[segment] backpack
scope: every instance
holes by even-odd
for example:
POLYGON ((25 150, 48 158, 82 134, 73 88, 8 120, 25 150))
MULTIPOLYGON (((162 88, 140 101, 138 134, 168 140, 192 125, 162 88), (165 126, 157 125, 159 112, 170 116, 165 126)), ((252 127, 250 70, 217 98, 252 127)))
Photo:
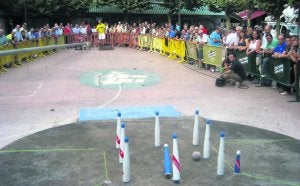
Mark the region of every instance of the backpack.
POLYGON ((223 87, 224 86, 226 81, 225 80, 223 77, 219 77, 217 78, 216 79, 215 86, 219 87, 223 87))

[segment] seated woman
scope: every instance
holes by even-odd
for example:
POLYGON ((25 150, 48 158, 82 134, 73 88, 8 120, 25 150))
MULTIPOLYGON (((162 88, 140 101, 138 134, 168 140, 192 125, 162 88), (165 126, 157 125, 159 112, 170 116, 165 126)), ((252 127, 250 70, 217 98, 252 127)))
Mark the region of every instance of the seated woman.
POLYGON ((230 81, 233 84, 238 83, 238 88, 244 79, 245 79, 246 75, 244 69, 242 65, 236 58, 235 54, 231 53, 229 54, 228 55, 227 60, 224 61, 224 71, 222 75, 223 77, 226 81, 230 81))

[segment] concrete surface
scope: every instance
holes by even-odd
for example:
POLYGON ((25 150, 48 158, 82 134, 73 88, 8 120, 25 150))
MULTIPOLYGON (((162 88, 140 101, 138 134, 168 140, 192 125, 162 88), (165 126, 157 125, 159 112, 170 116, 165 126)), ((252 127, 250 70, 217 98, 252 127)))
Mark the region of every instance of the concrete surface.
MULTIPOLYGON (((138 51, 133 49, 117 47, 113 50, 101 51, 95 49, 84 51, 68 49, 22 65, 22 67, 9 69, 9 71, 0 75, 0 144, 1 148, 21 138, 37 132, 75 122, 78 118, 80 108, 113 108, 143 106, 171 105, 184 116, 191 116, 196 109, 200 109, 200 115, 216 120, 256 127, 277 132, 300 140, 300 103, 290 103, 286 101, 295 99, 294 96, 281 96, 276 89, 268 88, 258 88, 248 82, 249 89, 238 89, 234 87, 216 88, 212 76, 216 78, 217 74, 202 70, 198 72, 177 63, 157 54, 138 51), (85 72, 118 69, 130 70, 134 69, 154 72, 161 76, 161 82, 152 86, 147 86, 137 89, 105 89, 86 86, 80 83, 80 78, 85 72)), ((285 142, 276 147, 283 158, 277 159, 267 145, 261 144, 253 149, 260 153, 264 148, 267 155, 261 159, 257 158, 248 162, 248 167, 260 165, 267 167, 278 161, 283 167, 292 167, 299 171, 299 164, 288 163, 289 166, 283 164, 290 158, 299 162, 299 151, 294 148, 294 143, 285 142), (292 158, 287 152, 296 153, 292 158), (268 157, 272 158, 269 162, 268 157)), ((17 166, 14 161, 18 162, 20 157, 18 153, 6 155, 7 160, 2 160, 1 166, 8 166, 4 171, 4 175, 17 168, 27 170, 28 167, 17 166)), ((294 183, 298 181, 291 173, 291 177, 281 177, 280 167, 274 167, 272 174, 260 169, 263 175, 280 179, 285 179, 294 183)), ((27 163, 33 167, 33 171, 44 171, 34 169, 38 166, 46 165, 45 155, 37 153, 38 165, 27 163)), ((72 144, 70 148, 78 146, 78 148, 88 147, 72 136, 66 135, 65 138, 76 140, 77 144, 72 144)), ((61 158, 53 156, 54 165, 61 164, 61 160, 70 155, 63 153, 61 158)), ((42 138, 35 138, 23 148, 34 148, 36 143, 42 138)), ((256 139, 256 133, 250 130, 246 132, 249 139, 256 139)), ((36 144, 39 148, 55 148, 51 144, 36 144)), ((50 174, 54 180, 65 180, 65 177, 60 177, 59 172, 55 175, 50 174)), ((183 175, 183 183, 195 183, 188 181, 189 175, 183 175)), ((235 179, 237 183, 242 183, 239 177, 232 177, 228 181, 235 179)), ((54 183, 46 176, 45 181, 39 183, 54 183)), ((82 176, 83 181, 77 180, 77 183, 86 183, 86 177, 82 176)), ((96 173, 91 175, 93 178, 91 184, 96 182, 96 173)), ((24 162, 28 158, 33 158, 32 154, 24 158, 24 162)), ((111 148, 107 147, 108 154, 111 155, 111 148)), ((97 134, 105 135, 100 129, 97 134)), ((138 183, 143 179, 134 178, 138 183)), ((132 161, 142 162, 142 159, 137 159, 132 161)), ((248 180, 244 183, 257 183, 248 180)), ((75 172, 69 177, 74 179, 75 172)), ((255 174, 252 168, 248 172, 255 174)), ((98 158, 102 158, 102 149, 100 154, 98 158)), ((81 159, 73 159, 72 161, 81 161, 81 159)), ((183 124, 177 127, 188 127, 183 124)), ((83 155, 82 159, 87 158, 88 156, 83 155)), ((80 171, 74 166, 74 171, 80 171)), ((257 184, 265 185, 263 181, 257 184)), ((16 171, 15 177, 20 176, 16 171)), ((234 129, 240 125, 233 125, 234 129)), ((276 181, 275 185, 282 185, 276 181)), ((111 180, 120 180, 115 177, 111 180)), ((67 128, 75 126, 70 124, 67 128)), ((19 183, 17 178, 14 183, 19 183)), ((208 163, 203 167, 209 167, 208 163)), ((268 134, 265 130, 267 140, 268 134)), ((147 170, 141 178, 146 175, 147 170)), ((204 170, 200 173, 206 174, 204 170)), ((184 156, 188 157, 189 152, 184 156)), ((101 163, 95 166, 102 166, 101 163)), ((99 171, 100 176, 104 175, 99 171)), ((23 142, 18 140, 18 144, 23 142)))
MULTIPOLYGON (((154 118, 139 120, 127 120, 125 132, 130 139, 131 173, 131 182, 127 184, 122 184, 122 167, 118 161, 118 151, 115 147, 115 138, 116 120, 110 121, 77 123, 58 127, 39 132, 19 140, 7 146, 0 151, 0 162, 1 166, 0 185, 16 186, 21 185, 37 185, 41 186, 56 185, 83 185, 87 186, 104 185, 104 181, 110 181, 112 185, 153 185, 157 186, 174 185, 172 179, 166 179, 163 174, 163 146, 154 148, 154 118)), ((251 185, 260 186, 270 185, 274 186, 289 185, 293 186, 300 185, 300 141, 289 137, 253 127, 221 122, 212 122, 211 127, 211 145, 210 158, 194 162, 191 157, 192 152, 197 151, 203 152, 203 142, 205 130, 204 120, 200 119, 200 146, 192 146, 193 117, 182 117, 180 118, 160 118, 161 134, 161 144, 168 143, 170 152, 172 154, 172 135, 175 131, 178 136, 179 156, 181 167, 181 185, 232 185, 247 186, 251 185), (217 155, 219 143, 219 131, 225 131, 225 176, 217 176, 217 155), (241 175, 233 175, 233 168, 236 150, 241 150, 241 175)))
MULTIPOLYGON (((275 90, 271 88, 257 88, 249 82, 245 83, 251 87, 245 90, 230 87, 218 88, 214 86, 214 79, 185 67, 175 61, 170 61, 166 57, 151 53, 138 51, 134 49, 115 47, 115 50, 100 51, 95 48, 91 50, 83 51, 70 49, 56 53, 23 65, 22 67, 9 69, 9 72, 0 75, 0 123, 1 131, 0 148, 15 140, 32 133, 52 127, 74 122, 78 117, 79 109, 85 107, 97 107, 101 108, 108 107, 114 108, 136 106, 172 105, 184 115, 189 116, 193 114, 195 109, 199 109, 202 116, 222 121, 227 121, 266 129, 300 139, 300 132, 299 128, 300 120, 300 103, 290 103, 286 101, 295 99, 294 96, 282 96, 275 90), (106 69, 134 69, 150 71, 161 75, 161 83, 151 86, 146 86, 142 88, 129 90, 121 89, 104 89, 85 86, 80 83, 80 76, 86 72, 106 69)), ((218 75, 204 70, 203 72, 214 76, 218 75)))

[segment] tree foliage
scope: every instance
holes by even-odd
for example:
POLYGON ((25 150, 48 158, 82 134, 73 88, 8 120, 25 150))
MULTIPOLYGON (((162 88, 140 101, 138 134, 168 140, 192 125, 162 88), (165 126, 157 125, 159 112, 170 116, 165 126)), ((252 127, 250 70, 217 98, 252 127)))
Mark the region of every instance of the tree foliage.
POLYGON ((227 17, 226 20, 226 28, 229 29, 230 19, 231 14, 245 10, 247 5, 247 0, 206 0, 205 2, 207 6, 208 6, 210 11, 217 12, 219 12, 224 11, 227 17))
POLYGON ((20 12, 24 12, 26 5, 27 14, 29 17, 48 16, 59 14, 70 14, 68 15, 85 12, 88 10, 91 0, 15 0, 13 1, 2 1, 1 6, 6 12, 16 14, 20 14, 20 12))
POLYGON ((206 0, 205 2, 211 11, 216 12, 224 11, 228 17, 231 13, 239 12, 245 9, 247 4, 247 0, 206 0))
POLYGON ((203 6, 203 1, 195 0, 178 0, 180 1, 174 0, 163 0, 161 4, 164 7, 169 9, 169 13, 172 15, 178 14, 179 10, 184 8, 185 9, 192 10, 200 7, 203 6))
POLYGON ((265 11, 270 13, 270 14, 274 15, 275 18, 277 23, 276 24, 276 29, 277 33, 279 33, 280 27, 280 15, 281 17, 283 10, 287 7, 284 5, 292 5, 294 1, 295 0, 255 0, 254 3, 257 4, 258 8, 265 10, 265 11))
POLYGON ((148 0, 96 0, 95 3, 95 5, 100 6, 110 6, 114 5, 121 9, 125 13, 137 12, 148 9, 150 6, 150 1, 148 0))
POLYGON ((286 7, 285 5, 292 4, 293 2, 293 0, 255 0, 254 3, 257 4, 258 8, 259 8, 266 11, 270 13, 276 17, 280 17, 281 16, 283 11, 286 7))

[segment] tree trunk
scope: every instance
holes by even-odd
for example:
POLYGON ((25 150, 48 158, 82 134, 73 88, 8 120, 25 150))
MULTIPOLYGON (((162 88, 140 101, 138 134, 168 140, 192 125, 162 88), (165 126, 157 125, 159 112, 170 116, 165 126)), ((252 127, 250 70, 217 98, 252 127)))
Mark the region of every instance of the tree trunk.
POLYGON ((248 10, 247 11, 247 27, 251 27, 251 17, 252 11, 248 10))
POLYGON ((230 16, 227 16, 226 19, 226 29, 229 30, 230 26, 230 16))
POLYGON ((172 16, 170 12, 168 15, 168 23, 171 23, 172 19, 172 16))
POLYGON ((128 22, 128 11, 126 10, 123 11, 124 15, 124 20, 127 24, 128 22))
POLYGON ((276 16, 276 35, 277 33, 276 38, 280 33, 280 24, 281 20, 280 19, 280 15, 278 16, 276 16))

